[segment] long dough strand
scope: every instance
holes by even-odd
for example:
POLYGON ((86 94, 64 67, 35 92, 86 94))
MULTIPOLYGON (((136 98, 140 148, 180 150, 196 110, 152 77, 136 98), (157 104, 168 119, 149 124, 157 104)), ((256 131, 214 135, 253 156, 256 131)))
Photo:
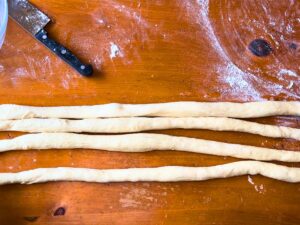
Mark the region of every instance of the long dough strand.
POLYGON ((256 160, 269 161, 273 160, 289 162, 300 162, 300 152, 279 150, 257 147, 235 144, 229 144, 220 142, 197 139, 193 138, 181 137, 158 134, 147 134, 141 133, 137 134, 115 135, 88 135, 68 133, 42 133, 38 134, 33 134, 23 135, 12 139, 0 141, 0 152, 4 152, 14 150, 43 149, 75 149, 80 148, 124 152, 145 152, 153 150, 167 150, 182 151, 214 155, 223 156, 228 156, 245 159, 252 159, 256 160))
POLYGON ((207 102, 178 102, 149 104, 116 104, 118 103, 90 106, 72 106, 50 107, 38 107, 14 105, 0 105, 0 119, 4 120, 13 119, 38 118, 75 118, 80 119, 91 118, 126 117, 147 116, 170 117, 194 117, 205 116, 222 117, 245 118, 249 118, 279 115, 289 115, 300 116, 300 102, 292 101, 287 102, 275 101, 266 101, 264 102, 234 103, 226 102, 209 103, 207 102))
POLYGON ((186 118, 140 118, 121 118, 99 119, 70 120, 62 119, 35 119, 13 120, 0 120, 0 131, 11 131, 34 132, 32 133, 41 132, 72 132, 79 133, 83 132, 94 133, 128 133, 152 130, 158 130, 179 128, 184 129, 205 129, 221 131, 236 131, 262 135, 263 136, 278 138, 293 138, 300 141, 300 129, 279 126, 267 125, 235 119, 227 118, 208 117, 186 118))
POLYGON ((154 182, 168 182, 191 181, 201 181, 219 178, 226 178, 245 175, 262 175, 266 177, 287 182, 295 183, 300 182, 300 168, 292 168, 269 163, 252 161, 241 161, 232 163, 208 167, 187 167, 173 166, 153 168, 112 169, 107 169, 103 170, 79 168, 45 168, 37 169, 15 173, 0 173, 0 185, 17 183, 26 184, 41 183, 57 181, 71 181, 94 182, 100 183, 117 182, 137 182, 141 181, 154 182))

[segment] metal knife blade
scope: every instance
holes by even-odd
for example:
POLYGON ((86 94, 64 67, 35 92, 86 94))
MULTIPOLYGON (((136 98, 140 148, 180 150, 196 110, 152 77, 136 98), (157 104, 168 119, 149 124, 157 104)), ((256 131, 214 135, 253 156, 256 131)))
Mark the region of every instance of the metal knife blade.
POLYGON ((9 14, 12 18, 26 30, 34 36, 41 30, 51 21, 49 17, 34 6, 31 4, 26 0, 8 0, 8 4, 9 14))
POLYGON ((91 76, 93 73, 93 67, 89 64, 85 64, 79 60, 79 58, 74 55, 70 50, 57 42, 50 37, 44 28, 47 24, 51 21, 49 17, 27 1, 28 0, 8 0, 9 14, 11 18, 12 18, 20 25, 55 54, 83 76, 91 76))

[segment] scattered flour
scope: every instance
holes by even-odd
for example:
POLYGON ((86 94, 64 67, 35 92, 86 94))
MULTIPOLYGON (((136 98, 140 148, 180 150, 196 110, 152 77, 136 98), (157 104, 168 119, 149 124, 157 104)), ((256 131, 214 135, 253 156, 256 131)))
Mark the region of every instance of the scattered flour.
POLYGON ((254 186, 255 191, 261 194, 264 194, 266 191, 266 189, 265 189, 263 184, 257 185, 256 185, 250 175, 248 175, 248 182, 253 186, 254 186))
MULTIPOLYGON (((245 100, 259 101, 264 99, 264 93, 270 93, 271 96, 275 96, 284 93, 289 96, 299 98, 298 94, 288 90, 295 84, 289 83, 288 86, 281 83, 274 83, 269 79, 265 79, 259 68, 251 71, 251 69, 244 70, 234 63, 226 50, 221 45, 215 32, 214 27, 209 17, 209 0, 180 1, 178 0, 177 4, 186 11, 188 17, 195 22, 196 26, 198 24, 200 29, 206 34, 207 41, 211 48, 215 50, 219 57, 219 64, 210 70, 216 74, 218 80, 225 85, 218 89, 220 94, 245 100)), ((298 76, 295 72, 283 69, 284 70, 279 70, 281 74, 285 74, 289 76, 298 76)), ((283 65, 276 61, 281 67, 283 65)), ((251 30, 251 26, 247 28, 251 30)))
MULTIPOLYGON (((116 0, 102 0, 95 4, 94 10, 90 11, 86 16, 90 17, 92 21, 91 27, 87 31, 78 33, 77 40, 82 40, 80 36, 82 36, 86 39, 87 35, 90 39, 89 44, 86 40, 83 44, 82 49, 94 52, 93 56, 89 56, 91 60, 96 63, 95 66, 98 70, 102 70, 100 65, 117 58, 127 65, 132 64, 134 58, 141 59, 140 50, 137 46, 137 44, 146 44, 150 39, 150 35, 157 34, 158 30, 154 26, 148 19, 143 17, 143 10, 134 6, 142 4, 132 2, 127 4, 122 3, 116 0), (95 30, 101 31, 101 35, 98 37, 95 30), (101 59, 101 64, 97 62, 101 59), (128 51, 131 54, 127 54, 128 51)), ((150 48, 150 45, 146 46, 150 48)))
POLYGON ((254 183, 250 175, 248 175, 248 182, 253 185, 254 185, 254 183))
POLYGON ((27 69, 23 68, 16 68, 14 72, 15 75, 19 77, 26 76, 27 72, 28 73, 27 69))
POLYGON ((103 24, 105 24, 104 20, 100 18, 95 18, 95 21, 102 25, 103 24))
POLYGON ((255 79, 254 75, 247 73, 244 72, 236 66, 231 62, 227 62, 229 63, 225 66, 221 66, 217 69, 219 73, 223 73, 227 74, 221 78, 229 85, 231 93, 230 94, 237 97, 239 96, 243 96, 250 99, 257 100, 261 99, 258 89, 257 91, 252 82, 256 80, 255 79))
POLYGON ((124 208, 128 208, 137 207, 141 204, 140 201, 137 201, 133 199, 127 198, 121 198, 119 201, 119 202, 122 206, 124 208))
POLYGON ((198 23, 203 26, 208 35, 208 36, 213 44, 214 49, 215 48, 222 58, 227 59, 227 61, 231 61, 228 58, 228 57, 221 46, 214 32, 213 27, 210 21, 209 16, 209 0, 197 0, 198 5, 199 3, 200 8, 200 12, 198 18, 198 23))
POLYGON ((205 196, 201 199, 203 199, 203 203, 205 204, 209 204, 207 203, 211 202, 212 198, 209 196, 205 196))
POLYGON ((290 82, 287 88, 290 89, 293 87, 294 83, 295 82, 291 81, 290 82))
POLYGON ((155 203, 158 201, 157 198, 154 197, 152 193, 147 190, 149 189, 143 188, 135 188, 130 190, 126 193, 120 193, 120 197, 119 201, 120 205, 124 208, 134 208, 143 206, 144 207, 149 207, 154 201, 155 203))
POLYGON ((118 57, 122 57, 124 56, 122 52, 118 46, 112 42, 110 42, 110 58, 112 59, 118 57))
POLYGON ((264 188, 263 184, 259 185, 256 185, 254 186, 256 191, 260 193, 264 193, 264 188))
POLYGON ((286 69, 282 69, 279 71, 279 75, 283 76, 281 75, 287 75, 293 77, 299 77, 299 75, 293 71, 291 70, 286 69))
POLYGON ((217 69, 218 74, 221 74, 220 79, 221 79, 228 83, 231 90, 231 93, 237 96, 244 96, 247 98, 251 98, 257 100, 261 99, 259 92, 254 86, 252 80, 254 79, 254 75, 248 72, 244 72, 231 61, 229 57, 220 44, 216 36, 212 25, 209 18, 209 0, 197 0, 197 2, 200 7, 200 12, 198 18, 198 22, 205 30, 208 36, 213 47, 222 59, 224 63, 220 64, 217 69))
POLYGON ((101 70, 102 64, 103 64, 102 59, 98 54, 96 57, 95 55, 95 59, 93 60, 94 66, 95 64, 96 69, 101 70))

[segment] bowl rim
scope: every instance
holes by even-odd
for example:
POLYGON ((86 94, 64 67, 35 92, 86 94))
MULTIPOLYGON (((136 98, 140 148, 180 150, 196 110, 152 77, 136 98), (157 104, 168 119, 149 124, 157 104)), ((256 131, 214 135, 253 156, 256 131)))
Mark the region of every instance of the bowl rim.
POLYGON ((4 39, 6 31, 8 20, 8 8, 7 1, 5 0, 4 1, 0 1, 1 2, 0 5, 2 4, 2 7, 3 13, 0 14, 2 14, 2 18, 0 22, 0 47, 2 46, 4 39))

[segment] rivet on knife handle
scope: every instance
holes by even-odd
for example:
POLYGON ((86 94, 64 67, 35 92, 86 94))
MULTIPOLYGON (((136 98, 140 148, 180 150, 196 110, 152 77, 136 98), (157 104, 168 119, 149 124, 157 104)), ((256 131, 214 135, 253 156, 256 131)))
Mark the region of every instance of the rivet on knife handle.
POLYGON ((93 69, 91 65, 88 65, 81 62, 71 51, 55 41, 50 38, 49 37, 47 33, 44 29, 42 29, 35 35, 37 39, 41 42, 54 53, 64 61, 72 67, 82 75, 85 76, 91 76, 93 72, 93 69))

